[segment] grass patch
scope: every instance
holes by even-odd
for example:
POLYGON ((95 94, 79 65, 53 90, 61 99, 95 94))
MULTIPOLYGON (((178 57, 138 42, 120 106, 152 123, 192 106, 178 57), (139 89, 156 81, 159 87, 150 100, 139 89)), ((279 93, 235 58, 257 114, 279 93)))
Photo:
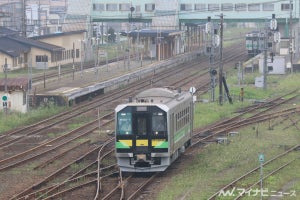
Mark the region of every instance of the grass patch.
POLYGON ((0 134, 9 130, 11 130, 21 126, 24 126, 32 124, 42 120, 66 110, 66 107, 63 107, 51 106, 49 107, 41 107, 37 109, 32 110, 27 113, 13 112, 8 113, 6 116, 4 112, 0 112, 0 125, 1 129, 0 130, 0 134))
MULTIPOLYGON (((282 133, 282 127, 277 127, 273 130, 266 129, 267 125, 265 125, 261 130, 258 138, 251 127, 241 130, 240 131, 240 136, 237 135, 230 138, 231 143, 228 145, 212 144, 207 147, 199 154, 194 159, 192 165, 188 166, 182 173, 172 178, 170 182, 159 195, 157 199, 192 199, 199 200, 206 199, 224 185, 230 182, 239 176, 249 171, 254 168, 259 166, 258 157, 259 152, 264 152, 266 161, 285 151, 286 150, 280 146, 282 145, 293 146, 300 143, 300 136, 294 127, 289 131, 282 133)), ((266 187, 281 189, 280 188, 287 182, 283 181, 275 181, 271 179, 267 181, 273 184, 269 186, 266 183, 266 187)), ((293 174, 300 169, 300 166, 295 166, 290 169, 285 169, 283 174, 288 178, 281 178, 289 181, 289 173, 293 174)), ((253 177, 253 181, 259 180, 259 177, 253 177)), ((227 198, 219 198, 223 200, 227 198)), ((294 186, 299 185, 299 182, 294 186)))
MULTIPOLYGON (((254 168, 259 166, 258 153, 264 153, 266 161, 285 151, 285 147, 291 147, 300 143, 300 135, 298 129, 294 126, 284 130, 284 128, 292 123, 286 121, 275 126, 273 130, 268 130, 269 122, 259 124, 239 130, 239 135, 231 137, 229 145, 212 144, 207 147, 200 153, 194 157, 192 164, 179 174, 173 177, 158 194, 156 199, 171 200, 175 199, 196 200, 204 200, 208 198, 222 187, 238 177, 254 168), (258 126, 258 136, 256 136, 256 129, 258 126)), ((299 84, 294 80, 299 80, 300 74, 276 75, 268 76, 268 86, 267 90, 254 87, 254 78, 259 74, 245 74, 246 80, 243 86, 245 91, 244 102, 239 102, 237 97, 239 96, 240 88, 237 83, 236 72, 233 70, 227 74, 227 82, 230 88, 230 93, 234 98, 234 102, 231 106, 228 101, 224 102, 223 106, 219 106, 217 102, 209 103, 197 103, 195 107, 195 114, 194 127, 202 127, 222 119, 233 116, 235 110, 251 104, 255 100, 263 100, 280 96, 295 89, 299 89, 299 84)), ((291 192, 296 191, 296 196, 300 195, 300 174, 295 172, 300 171, 299 158, 295 163, 269 178, 265 182, 264 188, 270 191, 278 191, 291 192)), ((298 199, 294 196, 284 196, 284 199, 298 199)), ((253 177, 253 181, 258 181, 260 177, 253 177)), ((217 199, 232 199, 232 197, 223 197, 217 199)), ((258 199, 252 196, 244 199, 258 199)), ((218 88, 216 88, 216 94, 218 94, 218 88)), ((245 188, 248 182, 244 182, 245 188)))

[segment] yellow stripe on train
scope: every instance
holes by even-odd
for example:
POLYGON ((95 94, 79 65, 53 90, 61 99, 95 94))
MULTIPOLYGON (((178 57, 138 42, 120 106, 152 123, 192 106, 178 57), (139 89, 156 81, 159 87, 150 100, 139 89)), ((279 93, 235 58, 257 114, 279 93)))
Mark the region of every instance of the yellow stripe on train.
POLYGON ((119 140, 119 142, 120 142, 127 145, 127 146, 131 147, 132 145, 132 140, 119 140))
POLYGON ((152 146, 158 146, 162 144, 162 143, 166 141, 165 139, 153 139, 152 142, 152 146))
POLYGON ((148 146, 148 140, 136 140, 136 146, 148 146))

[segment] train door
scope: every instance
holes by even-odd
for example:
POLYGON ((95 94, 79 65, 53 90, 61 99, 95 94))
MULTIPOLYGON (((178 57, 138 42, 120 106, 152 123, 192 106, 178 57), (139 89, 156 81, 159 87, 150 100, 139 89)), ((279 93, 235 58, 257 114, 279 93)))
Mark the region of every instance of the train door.
POLYGON ((150 123, 151 117, 149 114, 149 113, 140 112, 138 113, 134 113, 133 116, 133 132, 135 136, 133 143, 134 145, 134 152, 137 153, 149 153, 150 149, 149 148, 149 136, 151 132, 151 125, 150 123))

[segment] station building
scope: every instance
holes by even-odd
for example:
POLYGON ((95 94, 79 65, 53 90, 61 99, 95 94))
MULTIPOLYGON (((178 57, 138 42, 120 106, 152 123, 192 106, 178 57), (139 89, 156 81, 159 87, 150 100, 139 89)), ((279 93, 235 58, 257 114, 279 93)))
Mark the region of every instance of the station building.
POLYGON ((52 34, 27 38, 20 36, 16 33, 6 30, 4 32, 4 28, 0 28, 0 63, 3 69, 4 64, 7 64, 8 71, 23 68, 45 69, 56 66, 61 65, 69 64, 73 62, 76 63, 80 62, 82 54, 82 49, 86 48, 82 44, 84 40, 85 36, 85 30, 62 33, 52 34))

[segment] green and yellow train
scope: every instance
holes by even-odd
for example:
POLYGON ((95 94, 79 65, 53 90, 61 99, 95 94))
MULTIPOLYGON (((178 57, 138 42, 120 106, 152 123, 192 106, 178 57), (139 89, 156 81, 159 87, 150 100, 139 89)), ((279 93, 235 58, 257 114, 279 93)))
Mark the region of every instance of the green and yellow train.
POLYGON ((115 108, 116 150, 116 158, 121 171, 128 172, 152 172, 163 171, 172 164, 185 149, 190 146, 193 127, 193 116, 194 110, 193 97, 191 93, 178 90, 174 90, 166 88, 151 88, 140 93, 134 98, 127 103, 119 105, 115 108))

